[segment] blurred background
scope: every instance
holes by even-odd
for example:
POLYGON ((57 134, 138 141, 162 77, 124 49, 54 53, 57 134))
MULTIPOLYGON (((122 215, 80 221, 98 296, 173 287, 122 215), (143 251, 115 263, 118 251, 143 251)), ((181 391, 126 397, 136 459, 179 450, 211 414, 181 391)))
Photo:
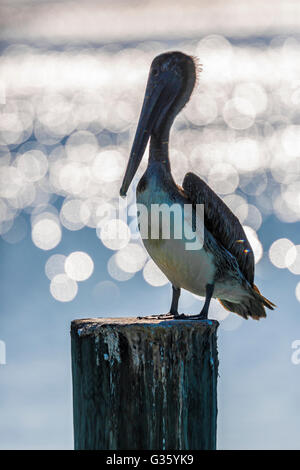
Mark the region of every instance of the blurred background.
MULTIPOLYGON (((149 258, 137 234, 134 191, 130 192, 120 214, 118 193, 140 111, 150 63, 157 54, 169 50, 178 50, 198 57, 203 69, 191 101, 175 121, 171 135, 171 164, 174 177, 179 184, 187 171, 195 171, 220 195, 242 222, 255 252, 257 283, 265 296, 277 304, 278 308, 262 321, 243 320, 227 312, 214 300, 209 316, 220 321, 219 336, 218 449, 300 449, 299 403, 300 369, 296 348, 300 339, 299 304, 300 298, 300 5, 298 1, 218 0, 79 1, 1 0, 0 6, 0 292, 0 449, 73 449, 73 439, 69 325, 72 319, 99 316, 132 316, 168 312, 171 298, 171 285, 149 258)), ((184 291, 180 301, 180 312, 199 313, 204 300, 184 291)), ((146 154, 133 187, 145 169, 147 162, 146 154)))

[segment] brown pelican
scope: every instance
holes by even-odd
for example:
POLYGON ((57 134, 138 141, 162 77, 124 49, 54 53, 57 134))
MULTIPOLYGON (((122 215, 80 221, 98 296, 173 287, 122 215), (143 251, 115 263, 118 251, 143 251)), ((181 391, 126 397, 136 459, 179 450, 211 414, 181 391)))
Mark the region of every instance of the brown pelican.
MULTIPOLYGON (((255 319, 266 316, 265 307, 273 310, 274 304, 261 295, 254 283, 254 257, 250 244, 238 219, 225 204, 203 180, 193 173, 189 173, 185 176, 182 187, 177 186, 172 177, 168 152, 170 128, 176 116, 189 100, 197 79, 197 66, 194 58, 180 52, 167 52, 156 57, 151 65, 142 109, 127 167, 120 192, 120 196, 125 196, 143 156, 147 144, 150 138, 149 164, 138 184, 136 194, 137 202, 149 209, 155 204, 180 205, 191 204, 193 220, 197 222, 196 204, 204 204, 204 226, 202 232, 204 236, 201 247, 197 250, 187 250, 183 239, 175 239, 173 226, 173 235, 168 239, 161 236, 144 238, 143 243, 150 256, 172 283, 173 294, 170 313, 158 317, 173 318, 184 318, 178 312, 178 304, 181 287, 197 295, 205 296, 205 303, 199 315, 191 315, 186 318, 207 319, 209 306, 212 297, 217 298, 225 308, 240 315, 246 319, 250 316, 255 319)), ((196 235, 201 238, 200 230, 196 235)))

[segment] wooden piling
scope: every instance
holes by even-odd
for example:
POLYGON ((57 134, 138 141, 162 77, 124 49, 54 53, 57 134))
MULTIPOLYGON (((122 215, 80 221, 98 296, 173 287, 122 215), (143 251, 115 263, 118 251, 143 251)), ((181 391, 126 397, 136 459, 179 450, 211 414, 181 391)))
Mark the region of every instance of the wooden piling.
POLYGON ((75 449, 132 450, 136 449, 163 450, 192 450, 216 448, 217 393, 218 360, 216 335, 218 322, 212 321, 173 320, 169 321, 137 319, 133 318, 99 318, 74 320, 71 326, 74 425, 75 449))

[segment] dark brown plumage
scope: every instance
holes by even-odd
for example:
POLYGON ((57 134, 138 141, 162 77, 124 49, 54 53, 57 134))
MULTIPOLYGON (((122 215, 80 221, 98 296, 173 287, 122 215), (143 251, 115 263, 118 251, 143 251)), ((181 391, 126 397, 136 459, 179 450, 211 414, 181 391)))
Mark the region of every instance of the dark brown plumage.
POLYGON ((254 276, 254 264, 255 266, 253 251, 244 231, 238 219, 216 193, 199 177, 193 173, 190 172, 186 174, 183 183, 183 188, 190 200, 194 204, 204 204, 205 225, 216 240, 236 258, 241 271, 249 283, 253 286, 254 276))
POLYGON ((238 304, 219 299, 220 303, 228 310, 236 313, 246 319, 250 316, 255 319, 262 317, 266 317, 264 306, 272 310, 274 309, 275 305, 261 294, 254 282, 254 269, 255 263, 253 251, 242 226, 238 219, 229 208, 215 192, 198 176, 191 172, 188 172, 185 177, 182 186, 190 201, 194 204, 203 204, 204 208, 205 226, 219 243, 234 256, 238 263, 240 270, 253 289, 254 293, 254 298, 249 300, 244 304, 238 304))

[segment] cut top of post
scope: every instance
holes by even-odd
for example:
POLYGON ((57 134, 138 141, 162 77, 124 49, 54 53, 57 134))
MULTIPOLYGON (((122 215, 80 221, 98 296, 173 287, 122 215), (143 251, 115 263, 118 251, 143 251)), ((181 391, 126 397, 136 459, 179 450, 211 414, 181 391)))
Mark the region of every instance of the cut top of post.
POLYGON ((80 336, 92 336, 97 335, 106 328, 119 329, 134 327, 136 329, 149 329, 154 332, 155 330, 164 329, 175 328, 179 330, 190 329, 203 333, 215 333, 219 325, 218 321, 214 320, 191 320, 187 319, 177 320, 169 320, 129 317, 122 317, 118 318, 96 318, 76 319, 71 322, 71 331, 76 333, 80 336))

